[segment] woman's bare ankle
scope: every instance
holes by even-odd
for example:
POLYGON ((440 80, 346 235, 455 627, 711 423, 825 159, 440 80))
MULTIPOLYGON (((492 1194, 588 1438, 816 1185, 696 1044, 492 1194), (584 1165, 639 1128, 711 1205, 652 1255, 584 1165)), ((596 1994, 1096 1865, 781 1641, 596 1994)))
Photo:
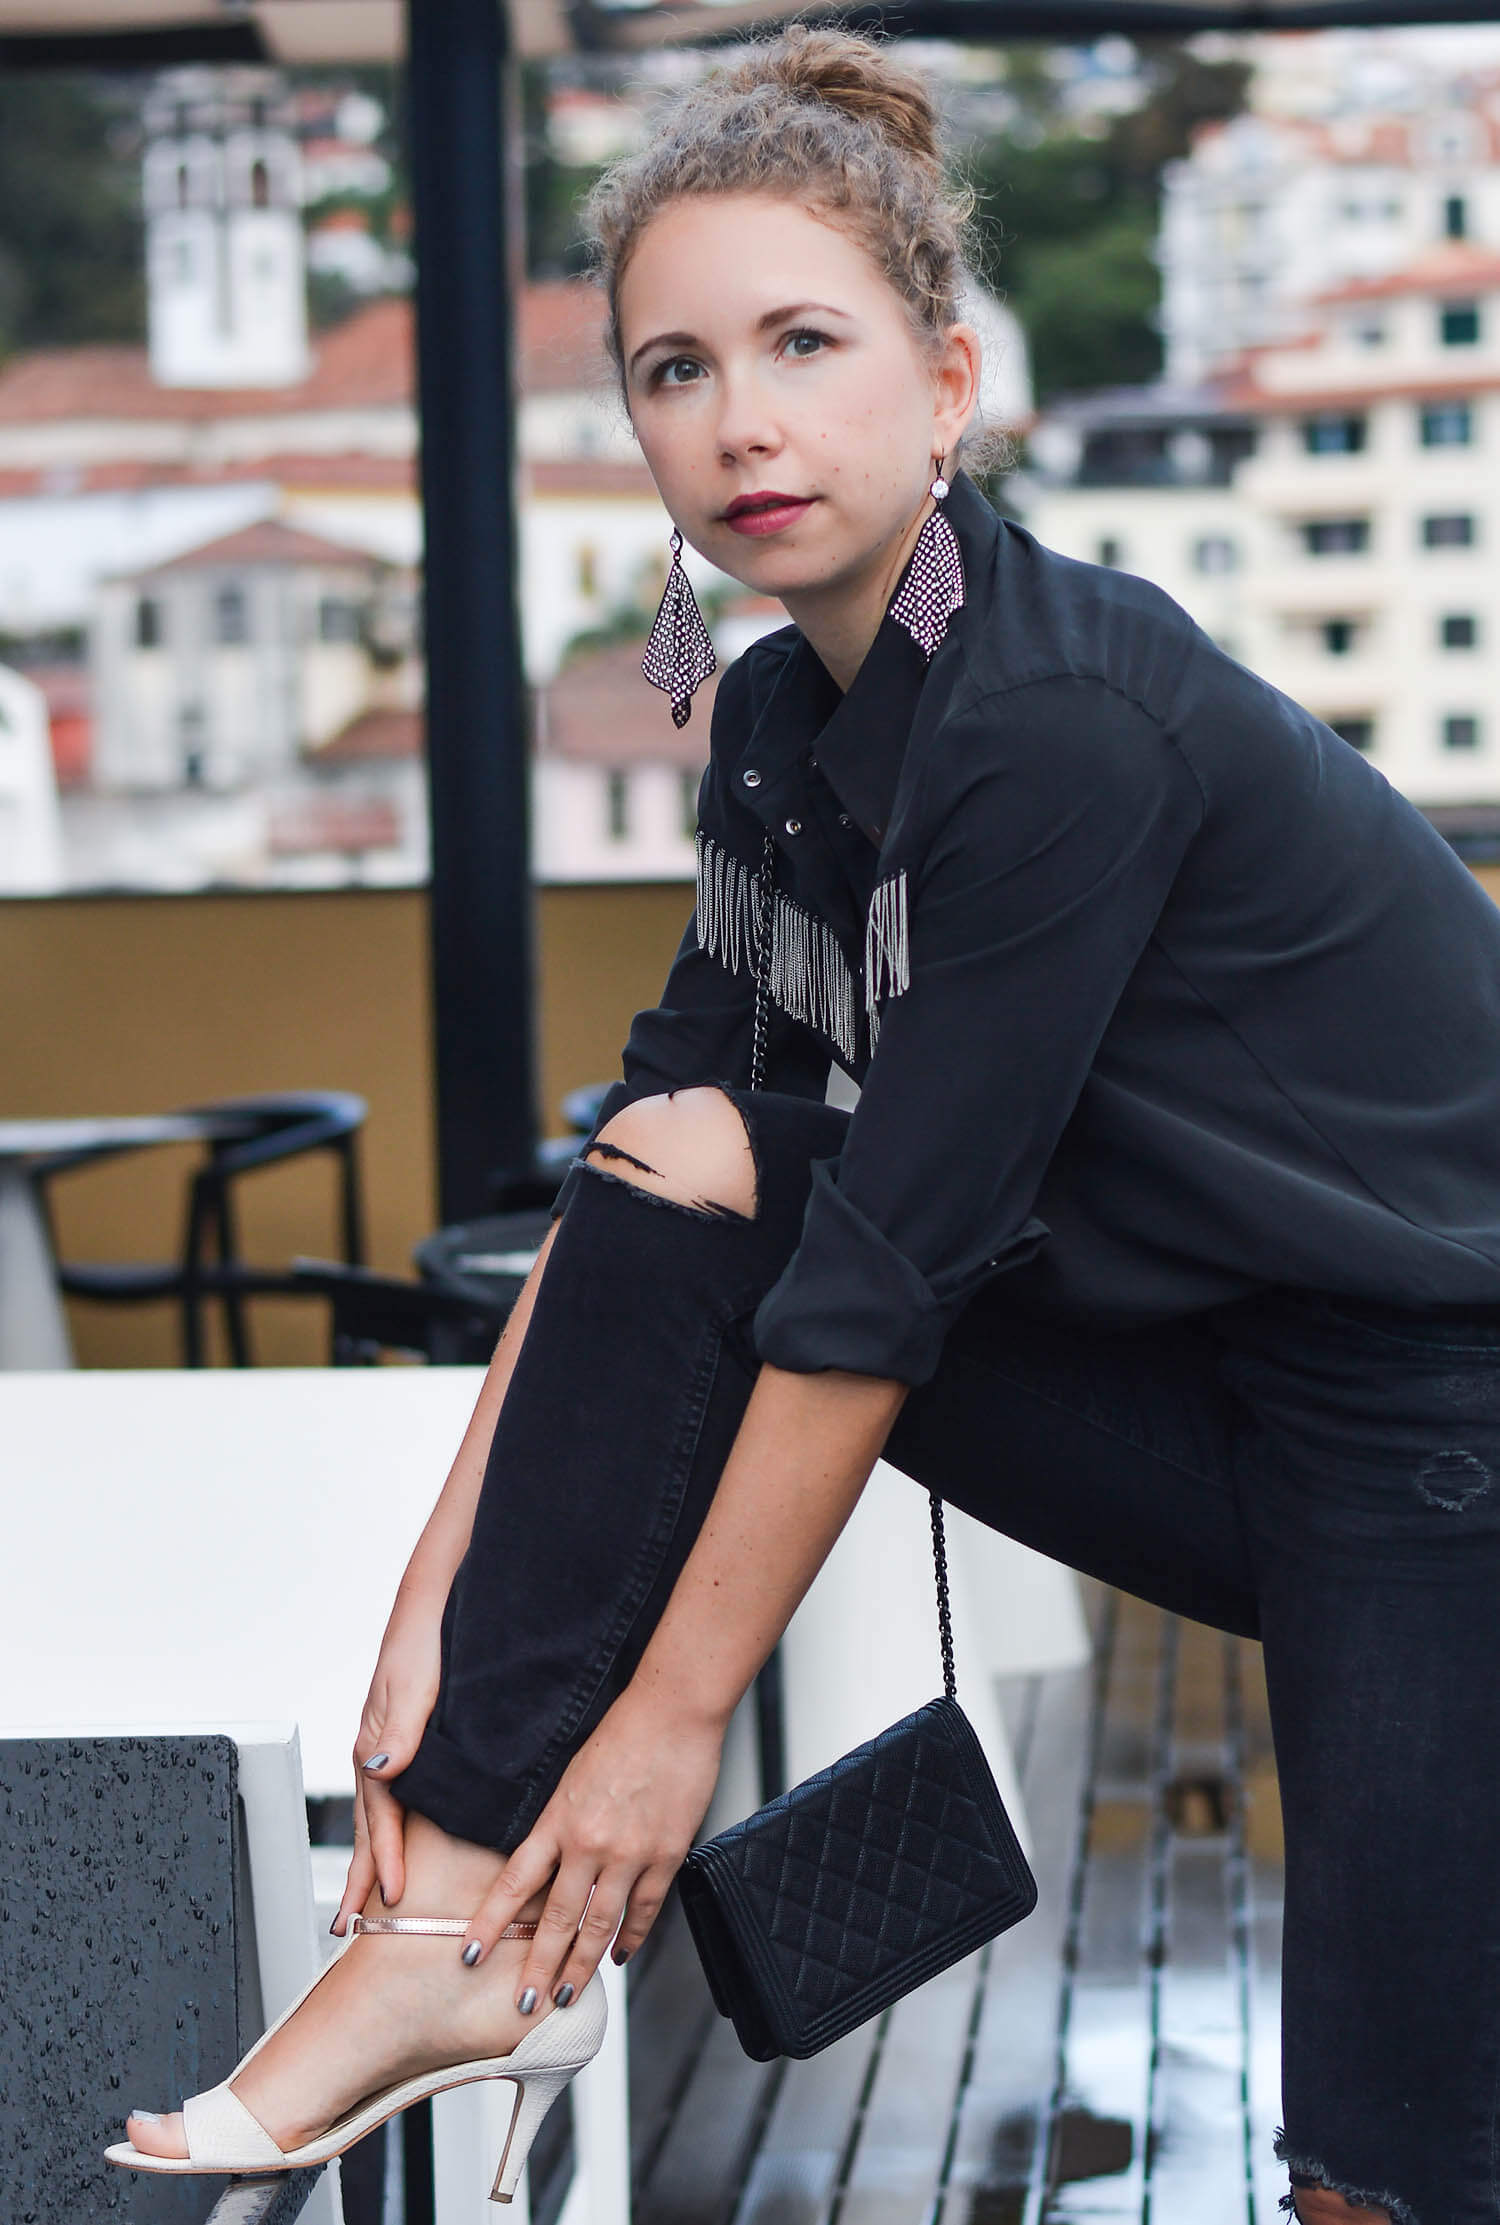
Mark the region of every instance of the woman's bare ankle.
MULTIPOLYGON (((366 1912, 379 1915, 383 1910, 410 1915, 470 1916, 476 1911, 502 1872, 507 1856, 492 1848, 451 1836, 425 1816, 407 1812, 404 1839, 405 1879, 400 1901, 383 1903, 377 1887, 366 1912)), ((519 1914, 519 1920, 532 1921, 539 1916, 547 1898, 545 1890, 538 1892, 519 1914)))

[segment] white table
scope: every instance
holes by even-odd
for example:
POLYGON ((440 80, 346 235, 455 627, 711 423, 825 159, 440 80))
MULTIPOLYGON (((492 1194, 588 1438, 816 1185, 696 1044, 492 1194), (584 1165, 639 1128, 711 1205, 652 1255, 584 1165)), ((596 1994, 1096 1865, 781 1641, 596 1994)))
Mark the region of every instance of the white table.
POLYGON ((32 1176, 37 1161, 76 1153, 80 1159, 173 1142, 198 1141, 238 1126, 204 1115, 186 1114, 0 1121, 0 1370, 47 1370, 72 1368, 73 1354, 47 1223, 32 1176))
MULTIPOLYGON (((0 1728, 130 1727, 165 1720, 180 1730, 281 1717, 299 1724, 305 1785, 311 1795, 348 1795, 354 1730, 395 1586, 472 1412, 481 1368, 23 1373, 0 1375, 0 1473, 5 1483, 6 1551, 0 1558, 0 1728)), ((789 1629, 783 1652, 788 1768, 798 1779, 941 1689, 925 1492, 882 1464, 789 1629)), ((1025 1826, 996 1695, 997 1675, 1084 1660, 1088 1646, 1072 1576, 949 1510, 948 1524, 959 1691, 1024 1838, 1025 1826)), ((625 2018, 616 2013, 604 2053, 579 2084, 580 2170, 561 2225, 626 2225, 625 2018)), ((493 2137, 497 2096, 479 2087, 446 2096, 438 2113, 440 2225, 480 2225, 488 2183, 477 2158, 493 2137)), ((706 1833, 749 1811, 757 1802, 749 1708, 739 1710, 706 1833)))

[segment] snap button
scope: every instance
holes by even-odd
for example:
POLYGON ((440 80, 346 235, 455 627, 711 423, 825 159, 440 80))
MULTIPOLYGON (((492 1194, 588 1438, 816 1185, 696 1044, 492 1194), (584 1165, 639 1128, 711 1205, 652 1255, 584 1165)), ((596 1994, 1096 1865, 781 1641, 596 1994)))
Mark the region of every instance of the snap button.
POLYGON ((793 817, 785 820, 785 831, 792 836, 798 835, 803 830, 801 821, 793 817))
POLYGON ((756 788, 761 784, 762 774, 754 768, 745 770, 742 776, 744 785, 752 789, 756 788))
POLYGON ((841 812, 838 816, 838 822, 841 827, 848 828, 853 824, 849 814, 841 812))

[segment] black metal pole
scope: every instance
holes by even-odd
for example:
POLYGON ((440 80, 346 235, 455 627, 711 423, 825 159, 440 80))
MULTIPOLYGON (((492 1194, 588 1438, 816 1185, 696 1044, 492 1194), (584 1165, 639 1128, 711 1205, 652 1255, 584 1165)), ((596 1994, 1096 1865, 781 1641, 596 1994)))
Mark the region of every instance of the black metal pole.
POLYGON ((528 850, 528 774, 513 508, 512 282, 518 261, 503 147, 510 63, 503 0, 408 0, 408 112, 417 266, 417 340, 425 549, 428 767, 431 793, 432 872, 430 905, 440 1211, 445 1222, 485 1211, 495 1170, 529 1165, 535 1141, 532 924, 528 850))

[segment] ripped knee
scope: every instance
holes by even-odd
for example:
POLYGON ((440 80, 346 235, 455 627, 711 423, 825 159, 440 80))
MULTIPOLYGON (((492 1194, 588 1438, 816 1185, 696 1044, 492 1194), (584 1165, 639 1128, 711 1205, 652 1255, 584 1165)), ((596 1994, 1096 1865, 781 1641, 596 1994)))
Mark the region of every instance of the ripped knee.
POLYGON ((1419 2225, 1416 2215, 1406 2202, 1389 2190, 1375 2190, 1351 2185, 1341 2181, 1319 2161, 1291 2151, 1284 2133, 1277 2133, 1276 2155, 1287 2166, 1292 2188, 1279 2205, 1300 2225, 1419 2225))
POLYGON ((622 1108, 603 1127, 585 1155, 585 1165, 679 1206, 718 1218, 755 1219, 759 1211, 757 1172, 749 1134, 733 1099, 718 1087, 702 1086, 638 1100, 622 1108))

